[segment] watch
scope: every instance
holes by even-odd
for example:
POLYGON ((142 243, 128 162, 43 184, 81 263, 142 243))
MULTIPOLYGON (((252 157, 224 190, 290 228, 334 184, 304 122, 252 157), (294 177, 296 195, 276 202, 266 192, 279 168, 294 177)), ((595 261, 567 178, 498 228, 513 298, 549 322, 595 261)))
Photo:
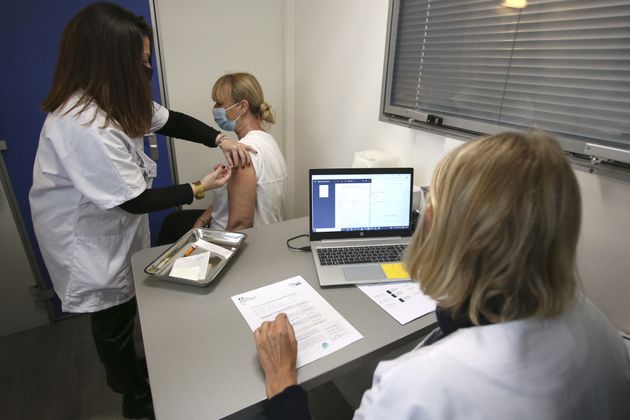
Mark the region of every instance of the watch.
POLYGON ((195 193, 194 195, 196 199, 203 199, 205 196, 205 192, 204 188, 201 183, 201 181, 194 181, 193 184, 195 188, 195 193))

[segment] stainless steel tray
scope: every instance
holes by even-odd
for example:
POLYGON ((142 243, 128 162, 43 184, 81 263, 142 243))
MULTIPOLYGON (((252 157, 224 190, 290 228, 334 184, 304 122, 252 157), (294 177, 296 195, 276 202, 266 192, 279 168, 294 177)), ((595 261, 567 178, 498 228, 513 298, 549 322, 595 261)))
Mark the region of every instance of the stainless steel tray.
MULTIPOLYGON (((192 229, 183 236, 175 243, 167 249, 144 269, 145 273, 156 276, 158 278, 163 280, 187 284, 201 287, 210 284, 227 264, 231 261, 240 248, 248 235, 236 232, 230 232, 198 228, 200 229, 192 229), (179 258, 184 257, 187 251, 199 239, 220 246, 226 250, 227 257, 220 257, 212 252, 209 262, 209 266, 204 279, 197 280, 175 277, 169 275, 175 261, 179 258)), ((196 248, 190 255, 206 252, 202 249, 196 248)))

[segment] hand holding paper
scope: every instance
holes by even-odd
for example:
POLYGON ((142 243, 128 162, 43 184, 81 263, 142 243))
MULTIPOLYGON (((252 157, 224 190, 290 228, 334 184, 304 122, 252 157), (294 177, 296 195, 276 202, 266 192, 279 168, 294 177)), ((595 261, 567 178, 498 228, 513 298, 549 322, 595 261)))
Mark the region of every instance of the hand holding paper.
POLYGON ((277 319, 278 314, 285 314, 290 321, 298 344, 297 360, 295 364, 298 368, 344 347, 361 338, 361 334, 327 302, 300 276, 291 278, 238 295, 231 297, 234 303, 245 319, 252 331, 269 324, 277 319))

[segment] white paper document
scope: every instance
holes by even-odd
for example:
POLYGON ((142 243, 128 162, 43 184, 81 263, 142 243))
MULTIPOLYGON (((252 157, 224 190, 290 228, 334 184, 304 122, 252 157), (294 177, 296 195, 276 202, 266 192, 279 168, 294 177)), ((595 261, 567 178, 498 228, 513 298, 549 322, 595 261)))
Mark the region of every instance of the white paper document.
POLYGON ((225 259, 229 258, 231 256, 232 252, 218 245, 205 241, 202 239, 198 239, 193 245, 198 248, 200 248, 211 252, 225 259))
POLYGON ((300 276, 296 276, 279 282, 232 297, 234 303, 245 319, 252 331, 259 327, 263 321, 271 321, 281 312, 286 313, 294 329, 298 343, 297 368, 334 352, 362 338, 361 334, 300 276))
POLYGON ((436 305, 434 300, 423 294, 417 282, 409 281, 405 282, 400 282, 383 284, 357 285, 358 288, 368 296, 401 324, 403 325, 411 321, 435 310, 436 305))
POLYGON ((206 252, 204 253, 178 258, 174 263, 169 275, 173 277, 183 278, 191 280, 204 280, 206 276, 210 256, 210 252, 206 252))

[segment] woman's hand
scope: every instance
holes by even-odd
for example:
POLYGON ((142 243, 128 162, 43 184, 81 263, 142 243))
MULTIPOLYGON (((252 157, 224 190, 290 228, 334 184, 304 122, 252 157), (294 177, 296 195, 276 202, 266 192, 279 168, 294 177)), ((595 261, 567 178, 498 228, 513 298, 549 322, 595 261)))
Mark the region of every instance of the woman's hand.
POLYGON ((277 315, 274 321, 265 321, 254 332, 254 336, 260 364, 265 374, 267 398, 271 398, 280 393, 289 386, 297 384, 296 371, 297 349, 297 342, 293 328, 284 312, 277 315))
POLYGON ((201 183, 205 191, 222 187, 226 184, 231 175, 232 168, 225 165, 215 165, 214 171, 210 173, 203 177, 201 183))
POLYGON ((243 167, 251 165, 251 158, 249 153, 257 153, 256 150, 249 146, 230 139, 225 138, 220 144, 219 148, 222 150, 230 167, 243 167))

